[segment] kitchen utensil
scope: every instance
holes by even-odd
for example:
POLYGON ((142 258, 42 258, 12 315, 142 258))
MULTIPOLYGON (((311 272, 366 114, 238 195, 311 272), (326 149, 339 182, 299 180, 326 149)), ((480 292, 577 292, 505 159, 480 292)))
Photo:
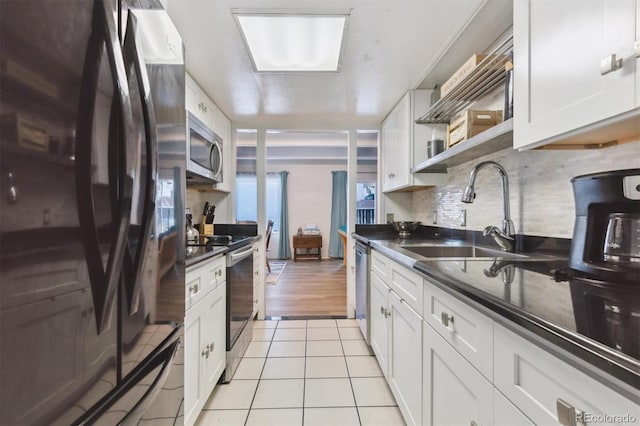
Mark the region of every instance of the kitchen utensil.
POLYGON ((209 202, 207 202, 209 201, 205 202, 202 215, 206 216, 208 214, 209 208, 209 202))
POLYGON ((391 223, 393 227, 398 233, 401 238, 405 238, 409 237, 411 232, 415 231, 420 223, 419 221, 395 221, 391 223))
POLYGON ((444 139, 437 139, 435 140, 429 140, 427 143, 427 158, 431 158, 441 153, 445 150, 445 143, 444 139))
POLYGON ((605 262, 624 263, 640 267, 640 214, 624 213, 611 213, 609 216, 603 250, 603 258, 605 262))

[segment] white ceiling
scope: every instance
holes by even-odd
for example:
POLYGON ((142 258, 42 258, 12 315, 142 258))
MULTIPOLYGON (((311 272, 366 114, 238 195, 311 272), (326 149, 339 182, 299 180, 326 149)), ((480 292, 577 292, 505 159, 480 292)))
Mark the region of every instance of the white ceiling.
POLYGON ((446 49, 487 0, 169 0, 168 12, 182 36, 185 45, 187 70, 232 121, 245 125, 263 125, 274 128, 339 128, 377 126, 407 90, 418 87, 446 49), (255 73, 231 12, 232 8, 264 9, 269 8, 308 10, 351 9, 340 72, 300 74, 284 73, 255 73))

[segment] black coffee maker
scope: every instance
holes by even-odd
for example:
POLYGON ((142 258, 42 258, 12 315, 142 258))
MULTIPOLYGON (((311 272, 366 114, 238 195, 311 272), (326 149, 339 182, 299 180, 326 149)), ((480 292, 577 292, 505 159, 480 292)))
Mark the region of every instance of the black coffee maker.
POLYGON ((578 274, 614 284, 634 284, 640 286, 640 212, 640 169, 629 169, 578 176, 572 179, 576 214, 570 257, 570 268, 578 274))
POLYGON ((576 216, 571 250, 569 271, 559 271, 556 277, 569 282, 576 327, 578 332, 636 359, 640 358, 640 257, 638 250, 640 239, 640 169, 630 169, 579 176, 572 179, 575 202, 576 216))

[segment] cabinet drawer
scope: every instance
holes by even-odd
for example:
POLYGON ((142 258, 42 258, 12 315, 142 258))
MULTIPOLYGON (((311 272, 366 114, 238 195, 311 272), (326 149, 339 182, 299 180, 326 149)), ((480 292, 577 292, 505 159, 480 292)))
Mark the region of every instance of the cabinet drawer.
POLYGON ((385 256, 375 251, 371 251, 371 271, 375 273, 384 283, 388 282, 389 270, 391 260, 385 256))
POLYGON ((424 285, 423 278, 417 273, 410 269, 395 262, 391 261, 389 271, 389 283, 391 288, 412 308, 422 316, 423 311, 423 299, 424 285))
POLYGON ((486 377, 491 380, 493 368, 493 321, 473 308, 441 290, 425 278, 424 293, 424 320, 428 323, 446 340, 486 377))
POLYGON ((225 282, 226 278, 226 269, 225 256, 218 257, 204 261, 196 266, 187 270, 186 275, 185 295, 186 309, 194 305, 207 294, 221 284, 225 282))
POLYGON ((572 407, 588 416, 605 416, 599 420, 586 418, 585 424, 597 423, 602 424, 638 424, 640 420, 640 407, 631 401, 520 336, 496 323, 495 330, 495 368, 494 385, 530 419, 536 424, 560 424, 563 410, 558 408, 558 402, 563 401, 568 408, 572 407), (634 421, 624 421, 624 415, 636 417, 634 421))

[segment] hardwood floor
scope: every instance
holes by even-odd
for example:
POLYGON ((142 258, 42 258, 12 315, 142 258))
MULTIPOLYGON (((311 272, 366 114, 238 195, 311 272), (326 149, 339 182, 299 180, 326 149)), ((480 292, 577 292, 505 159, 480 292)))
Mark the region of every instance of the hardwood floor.
POLYGON ((324 259, 320 261, 307 260, 295 262, 289 260, 276 285, 265 285, 265 299, 266 305, 265 314, 270 317, 279 316, 346 316, 346 270, 341 259, 324 259))

